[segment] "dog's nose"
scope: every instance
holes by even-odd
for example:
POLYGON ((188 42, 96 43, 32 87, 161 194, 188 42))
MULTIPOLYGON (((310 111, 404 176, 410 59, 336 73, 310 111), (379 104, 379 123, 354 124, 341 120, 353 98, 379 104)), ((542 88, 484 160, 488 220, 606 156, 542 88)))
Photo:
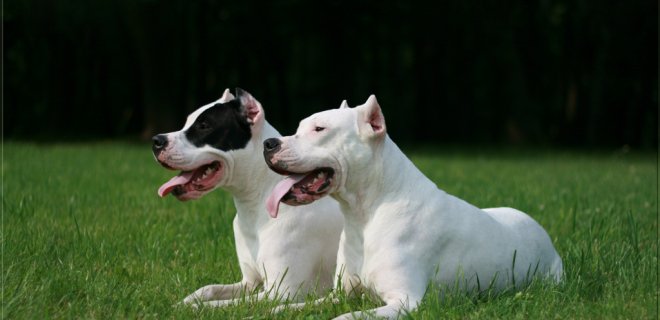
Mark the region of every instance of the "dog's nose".
POLYGON ((152 139, 153 143, 152 148, 154 154, 157 154, 164 149, 167 145, 167 137, 164 135, 160 134, 155 136, 152 139))
POLYGON ((280 148, 281 144, 281 140, 280 140, 276 138, 268 138, 270 139, 266 139, 263 143, 264 147, 264 152, 267 153, 271 153, 276 151, 280 148))

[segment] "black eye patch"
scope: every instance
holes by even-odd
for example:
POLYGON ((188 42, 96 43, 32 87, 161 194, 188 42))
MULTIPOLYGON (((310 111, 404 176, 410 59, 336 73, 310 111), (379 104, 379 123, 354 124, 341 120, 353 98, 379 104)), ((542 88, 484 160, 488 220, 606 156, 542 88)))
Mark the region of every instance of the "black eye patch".
POLYGON ((247 121, 247 116, 243 110, 238 100, 235 99, 228 102, 216 104, 205 110, 197 117, 192 125, 186 130, 185 135, 190 142, 197 147, 208 145, 220 150, 226 151, 244 148, 251 138, 251 134, 250 125, 247 121))

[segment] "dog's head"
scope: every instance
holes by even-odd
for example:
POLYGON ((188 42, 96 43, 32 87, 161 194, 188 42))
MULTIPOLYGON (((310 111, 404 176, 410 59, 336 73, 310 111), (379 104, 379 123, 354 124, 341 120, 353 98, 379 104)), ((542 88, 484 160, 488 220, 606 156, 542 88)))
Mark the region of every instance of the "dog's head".
POLYGON ((247 92, 237 88, 235 97, 226 89, 222 97, 216 101, 201 107, 189 115, 182 130, 154 136, 152 150, 157 161, 166 168, 174 170, 181 170, 180 174, 174 177, 159 188, 158 193, 162 198, 171 192, 180 200, 186 200, 199 198, 216 188, 230 183, 235 161, 240 161, 240 157, 247 156, 246 151, 253 155, 256 149, 261 147, 261 142, 258 138, 264 125, 264 113, 261 104, 247 92))
POLYGON ((295 135, 264 140, 264 159, 273 171, 288 176, 275 187, 267 201, 267 209, 272 217, 276 217, 280 202, 292 205, 308 204, 329 194, 335 193, 343 189, 347 182, 348 173, 362 171, 369 166, 377 148, 381 145, 386 135, 385 121, 375 96, 371 95, 364 104, 350 109, 344 100, 339 108, 317 113, 301 121, 295 135))

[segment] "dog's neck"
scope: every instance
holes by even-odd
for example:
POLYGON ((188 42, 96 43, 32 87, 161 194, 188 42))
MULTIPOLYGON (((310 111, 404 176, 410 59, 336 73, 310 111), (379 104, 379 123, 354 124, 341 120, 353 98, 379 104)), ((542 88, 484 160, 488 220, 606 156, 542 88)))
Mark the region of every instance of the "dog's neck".
POLYGON ((350 177, 344 177, 345 181, 344 188, 334 195, 341 205, 346 220, 354 223, 365 224, 376 216, 381 207, 388 204, 397 205, 397 201, 409 201, 408 193, 414 193, 420 190, 437 189, 436 185, 425 177, 390 138, 386 136, 380 145, 375 147, 371 161, 368 166, 358 169, 367 174, 354 175, 350 177))
POLYGON ((268 122, 264 122, 264 126, 259 135, 253 137, 249 145, 250 149, 241 151, 236 153, 233 160, 233 166, 231 176, 227 184, 223 188, 232 194, 237 210, 239 214, 262 214, 267 217, 265 209, 265 200, 269 193, 278 181, 279 175, 271 171, 266 164, 262 155, 262 141, 269 138, 281 136, 277 130, 271 126, 268 122))

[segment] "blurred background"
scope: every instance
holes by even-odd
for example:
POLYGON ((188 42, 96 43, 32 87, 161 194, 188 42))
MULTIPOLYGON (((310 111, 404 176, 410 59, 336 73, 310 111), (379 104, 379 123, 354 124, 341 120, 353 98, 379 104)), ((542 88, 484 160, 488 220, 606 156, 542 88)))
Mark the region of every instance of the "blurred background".
POLYGON ((461 144, 534 145, 605 148, 655 149, 658 142, 658 2, 649 0, 627 1, 542 0, 498 1, 257 1, 54 0, 4 1, 4 138, 44 141, 106 139, 147 139, 156 133, 180 130, 188 113, 220 97, 224 88, 242 87, 263 103, 269 121, 284 134, 293 133, 300 119, 320 110, 338 107, 343 98, 352 106, 362 104, 371 93, 376 94, 385 114, 390 134, 396 142, 461 144))

